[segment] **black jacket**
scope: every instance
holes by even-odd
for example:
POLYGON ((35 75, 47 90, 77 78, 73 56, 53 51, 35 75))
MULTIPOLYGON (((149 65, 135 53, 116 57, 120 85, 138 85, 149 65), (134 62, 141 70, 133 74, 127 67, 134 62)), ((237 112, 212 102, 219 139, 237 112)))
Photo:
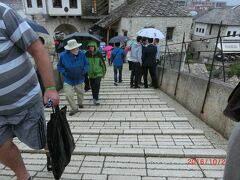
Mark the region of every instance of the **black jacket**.
POLYGON ((149 44, 148 46, 144 48, 142 56, 143 66, 144 67, 149 67, 156 66, 156 61, 157 47, 152 44, 149 44))

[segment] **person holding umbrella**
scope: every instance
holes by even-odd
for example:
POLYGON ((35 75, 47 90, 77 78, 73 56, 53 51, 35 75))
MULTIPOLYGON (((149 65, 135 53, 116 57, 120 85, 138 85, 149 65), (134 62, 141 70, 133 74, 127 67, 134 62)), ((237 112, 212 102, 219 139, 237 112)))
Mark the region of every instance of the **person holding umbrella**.
POLYGON ((111 57, 111 62, 113 63, 114 69, 114 85, 116 86, 118 85, 117 82, 120 83, 122 82, 122 70, 125 57, 125 51, 121 48, 120 47, 120 42, 116 42, 115 45, 115 47, 112 52, 111 57), (119 72, 119 76, 117 79, 117 70, 119 72), (116 80, 118 79, 119 81, 116 80))
POLYGON ((84 83, 85 77, 86 72, 87 74, 88 68, 88 63, 85 54, 79 50, 80 44, 74 39, 68 41, 66 46, 64 47, 65 51, 60 54, 60 59, 57 65, 58 71, 63 75, 64 79, 64 90, 66 94, 66 98, 70 105, 72 109, 69 115, 72 116, 78 112, 78 107, 83 108, 84 83), (74 97, 74 92, 77 92, 78 106, 75 102, 74 97))
POLYGON ((112 64, 110 60, 113 47, 114 46, 109 45, 103 48, 105 49, 102 50, 106 51, 106 58, 108 61, 109 66, 113 65, 112 64))
POLYGON ((144 81, 144 87, 147 88, 148 88, 148 78, 147 80, 148 74, 148 70, 149 72, 152 80, 152 84, 154 88, 157 88, 156 70, 156 62, 157 48, 154 44, 153 46, 153 38, 148 38, 148 46, 144 48, 142 56, 143 75, 144 81))
POLYGON ((88 46, 88 52, 87 50, 86 55, 89 65, 88 74, 92 91, 93 101, 94 105, 100 105, 99 100, 100 83, 103 76, 104 77, 106 73, 106 67, 102 54, 97 49, 97 43, 94 41, 90 41, 87 46, 88 46))

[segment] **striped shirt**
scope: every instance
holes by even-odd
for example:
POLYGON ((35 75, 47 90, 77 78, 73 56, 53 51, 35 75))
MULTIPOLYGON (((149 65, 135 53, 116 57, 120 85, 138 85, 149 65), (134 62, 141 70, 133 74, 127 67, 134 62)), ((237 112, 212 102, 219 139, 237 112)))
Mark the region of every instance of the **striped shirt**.
POLYGON ((41 97, 39 84, 36 75, 35 71, 29 59, 28 58, 26 50, 32 43, 38 39, 37 35, 25 21, 13 10, 9 7, 2 3, 0 3, 0 115, 8 115, 15 114, 30 107, 38 101, 39 101, 41 97))

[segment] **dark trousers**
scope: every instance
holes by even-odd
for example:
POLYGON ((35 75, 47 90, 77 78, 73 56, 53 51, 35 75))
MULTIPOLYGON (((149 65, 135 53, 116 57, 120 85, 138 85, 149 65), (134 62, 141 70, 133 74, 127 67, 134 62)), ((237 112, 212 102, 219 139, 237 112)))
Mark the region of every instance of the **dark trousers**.
POLYGON ((117 82, 117 78, 119 81, 120 82, 122 82, 122 66, 119 67, 115 66, 114 67, 114 82, 117 82), (119 73, 119 77, 118 79, 117 77, 117 73, 119 73))
POLYGON ((148 67, 143 67, 143 71, 144 83, 144 87, 147 88, 148 86, 148 78, 147 80, 148 74, 148 70, 149 72, 152 80, 152 84, 154 88, 157 88, 157 84, 156 73, 156 66, 146 66, 148 67))
POLYGON ((132 64, 133 62, 132 61, 128 61, 129 67, 130 72, 132 69, 132 64))
POLYGON ((140 65, 140 63, 138 62, 131 62, 131 70, 130 83, 131 87, 135 86, 136 87, 138 86, 139 80, 140 65))
POLYGON ((98 100, 99 100, 99 95, 100 87, 101 77, 96 77, 98 78, 90 78, 90 82, 92 93, 93 99, 98 100))
POLYGON ((85 76, 85 82, 84 80, 85 85, 84 90, 87 91, 90 89, 90 85, 88 75, 88 73, 86 73, 85 76))
POLYGON ((138 79, 140 80, 138 80, 140 84, 141 83, 142 83, 143 69, 144 68, 140 66, 139 71, 138 79))

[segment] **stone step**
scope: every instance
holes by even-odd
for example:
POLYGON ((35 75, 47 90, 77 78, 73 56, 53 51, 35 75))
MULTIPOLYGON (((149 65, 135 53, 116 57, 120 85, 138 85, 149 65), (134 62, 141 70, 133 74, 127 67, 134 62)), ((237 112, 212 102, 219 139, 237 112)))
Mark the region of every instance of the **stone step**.
MULTIPOLYGON (((107 85, 108 84, 104 85, 101 85, 101 88, 99 89, 117 89, 126 90, 130 90, 130 88, 131 90, 130 85, 123 85, 119 84, 118 86, 113 85, 115 84, 109 85, 111 84, 107 85)), ((160 90, 158 89, 154 89, 154 88, 149 86, 148 88, 144 88, 143 86, 140 86, 140 88, 134 89, 132 89, 136 91, 147 90, 148 89, 152 91, 156 90, 160 90)))
MULTIPOLYGON (((122 100, 123 98, 124 100, 131 99, 160 99, 159 96, 155 95, 144 95, 140 94, 140 95, 135 94, 131 95, 121 94, 123 95, 111 95, 113 96, 105 95, 98 95, 100 96, 100 100, 111 99, 113 100, 120 99, 122 100)), ((84 99, 87 100, 92 100, 92 96, 88 95, 90 96, 84 96, 84 99)), ((64 96, 60 96, 61 99, 63 99, 66 97, 64 96)), ((75 99, 77 99, 77 96, 74 96, 75 99)))
MULTIPOLYGON (((83 117, 67 116, 68 123, 69 122, 114 122, 139 122, 137 123, 144 122, 184 122, 188 121, 188 118, 184 117, 160 117, 156 118, 146 117, 142 118, 134 117, 128 117, 124 118, 120 117, 119 118, 115 117, 90 117, 91 115, 87 116, 89 117, 83 117)), ((46 119, 47 121, 50 120, 50 116, 46 116, 46 119)))
MULTIPOLYGON (((101 107, 103 106, 120 105, 167 105, 167 103, 165 102, 140 102, 139 100, 139 102, 131 100, 127 101, 121 101, 117 102, 112 100, 103 100, 105 101, 101 101, 101 107)), ((88 106, 92 106, 97 107, 94 105, 92 100, 84 100, 83 103, 84 107, 85 105, 88 106)), ((67 106, 69 105, 67 101, 63 97, 60 102, 61 106, 67 105, 67 106)))
POLYGON ((104 87, 102 88, 100 88, 100 93, 103 92, 114 92, 121 93, 119 92, 125 93, 129 92, 142 93, 140 92, 148 93, 146 92, 153 93, 153 92, 156 93, 156 92, 152 90, 154 89, 146 88, 148 89, 144 88, 133 89, 131 88, 125 88, 119 87, 112 89, 113 88, 109 89, 108 89, 104 87), (124 92, 123 91, 124 89, 124 92))
MULTIPOLYGON (((112 96, 107 96, 106 95, 98 97, 101 98, 98 100, 102 101, 100 100, 127 100, 142 99, 147 100, 147 99, 151 100, 154 99, 154 100, 158 99, 160 102, 160 98, 157 96, 151 96, 135 95, 137 96, 133 95, 128 95, 112 96)), ((84 100, 91 100, 93 99, 92 96, 84 96, 84 100)), ((64 99, 64 97, 60 98, 63 99, 64 99)), ((77 99, 77 97, 74 98, 77 99)))
MULTIPOLYGON (((102 93, 101 89, 99 95, 108 95, 106 96, 115 95, 149 95, 147 96, 152 95, 156 95, 156 93, 151 91, 123 91, 125 92, 120 91, 116 92, 117 91, 103 91, 102 93)), ((84 95, 92 95, 92 93, 90 89, 89 91, 84 93, 84 95)), ((62 93, 61 92, 60 97, 65 97, 65 95, 66 94, 62 93)))
MULTIPOLYGON (((166 149, 134 148, 109 148, 87 147, 76 147, 73 153, 73 155, 82 155, 103 156, 118 156, 123 157, 121 156, 134 157, 159 157, 180 158, 212 158, 210 159, 217 158, 225 158, 227 153, 223 150, 219 149, 166 149)), ((44 150, 37 150, 25 149, 21 149, 19 150, 23 153, 36 154, 44 154, 47 152, 44 150)))
POLYGON ((202 130, 198 129, 157 129, 140 128, 136 129, 103 129, 77 128, 71 128, 72 133, 78 135, 86 134, 89 135, 100 135, 98 134, 105 135, 147 135, 145 134, 150 135, 203 135, 204 133, 202 130))
MULTIPOLYGON (((173 108, 106 108, 108 109, 100 107, 98 108, 87 108, 79 109, 79 112, 173 112, 176 110, 173 108)), ((52 112, 52 109, 50 108, 46 109, 45 108, 45 112, 52 112)), ((70 111, 69 108, 68 111, 70 111)), ((94 107, 96 107, 95 105, 94 107)))

